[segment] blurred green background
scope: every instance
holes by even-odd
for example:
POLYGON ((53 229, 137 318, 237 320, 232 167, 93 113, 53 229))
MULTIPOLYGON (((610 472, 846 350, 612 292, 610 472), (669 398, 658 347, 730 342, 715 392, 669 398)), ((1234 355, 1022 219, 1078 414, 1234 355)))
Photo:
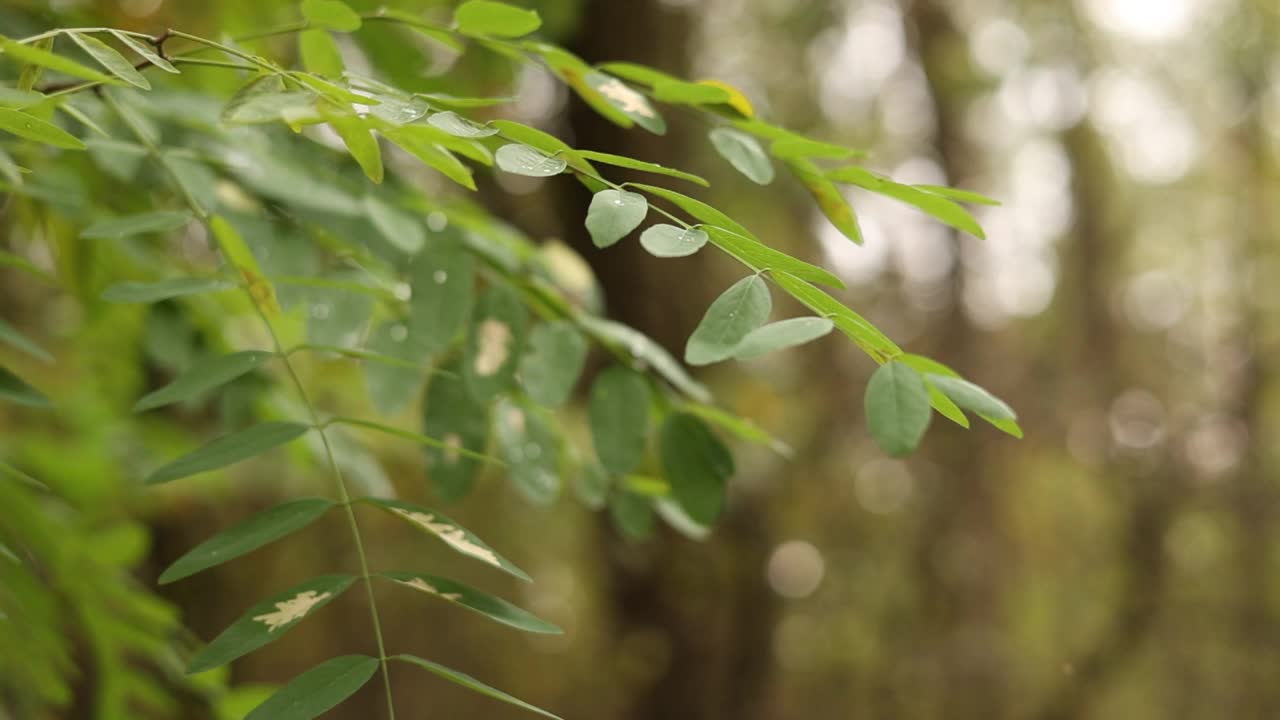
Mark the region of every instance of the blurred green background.
MULTIPOLYGON (((1271 718, 1280 716, 1280 563, 1277 551, 1277 332, 1280 182, 1280 6, 1271 0, 544 0, 544 35, 592 62, 623 59, 741 87, 762 117, 810 135, 867 149, 867 165, 907 182, 949 183, 1000 198, 1004 206, 979 209, 988 240, 958 237, 918 213, 871 194, 852 194, 868 242, 857 248, 828 225, 796 182, 753 186, 713 153, 701 119, 676 114, 664 139, 608 125, 537 68, 512 75, 505 64, 432 53, 400 58, 398 82, 514 89, 516 115, 580 146, 670 164, 713 179, 706 197, 780 248, 835 269, 851 286, 841 297, 910 351, 930 354, 998 394, 1018 409, 1026 439, 937 422, 915 457, 886 459, 863 428, 861 389, 874 366, 848 343, 830 338, 791 352, 703 373, 722 400, 796 447, 795 460, 742 446, 728 514, 705 543, 660 528, 649 541, 632 542, 566 492, 552 509, 532 508, 493 475, 449 512, 531 573, 534 585, 507 582, 445 557, 391 523, 368 523, 376 564, 423 562, 508 596, 566 629, 564 637, 525 637, 446 607, 387 592, 380 600, 394 647, 412 647, 572 720, 1271 718)), ((172 559, 215 530, 318 482, 299 466, 248 465, 172 491, 142 493, 136 481, 159 448, 210 434, 236 401, 144 423, 126 415, 168 337, 138 313, 90 308, 0 267, 0 315, 56 351, 58 366, 32 372, 58 392, 64 414, 49 421, 0 406, 0 450, 75 499, 86 536, 138 516, 119 552, 145 585, 172 559)), ((594 252, 581 225, 589 195, 573 185, 500 176, 481 187, 485 204, 537 238, 559 238, 582 251, 601 279, 610 313, 679 350, 709 302, 742 272, 718 256, 659 262, 631 242, 594 252)), ((153 32, 168 25, 212 36, 272 27, 297 18, 292 4, 270 0, 63 0, 48 2, 1 1, 0 32, 15 37, 66 24, 102 24, 153 32)), ((338 524, 161 591, 199 637, 208 639, 266 592, 353 561, 338 524)), ((280 642, 234 665, 233 683, 281 682, 328 655, 369 650, 365 610, 353 592, 280 642)), ((400 714, 423 718, 519 718, 524 714, 405 669, 394 676, 400 714)), ((410 496, 425 494, 420 452, 389 443, 377 446, 381 475, 410 496)), ((85 672, 63 718, 91 718, 102 679, 81 645, 74 662, 85 672)), ((377 718, 382 702, 373 684, 331 717, 377 718)), ((333 370, 328 392, 363 392, 360 376, 333 370)), ((403 1, 386 4, 448 17, 445 4, 403 1)), ((20 665, 20 646, 0 635, 0 654, 20 665)), ((169 717, 204 717, 185 701, 169 717)), ((288 38, 262 47, 287 56, 288 38)))

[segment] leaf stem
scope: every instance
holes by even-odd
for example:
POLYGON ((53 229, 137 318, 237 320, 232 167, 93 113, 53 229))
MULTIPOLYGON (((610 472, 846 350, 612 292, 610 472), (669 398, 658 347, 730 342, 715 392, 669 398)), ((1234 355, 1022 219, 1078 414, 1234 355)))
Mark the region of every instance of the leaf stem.
MULTIPOLYGON (((395 720, 395 710, 388 666, 388 658, 367 557, 358 523, 351 502, 351 498, 327 435, 318 413, 275 329, 249 287, 241 286, 271 339, 276 354, 280 359, 321 441, 340 502, 343 506, 351 533, 365 587, 383 681, 389 719, 395 720)), ((125 123, 178 186, 191 209, 203 220, 208 220, 208 213, 190 193, 164 158, 156 145, 129 113, 125 113, 109 92, 103 92, 104 100, 125 123)))

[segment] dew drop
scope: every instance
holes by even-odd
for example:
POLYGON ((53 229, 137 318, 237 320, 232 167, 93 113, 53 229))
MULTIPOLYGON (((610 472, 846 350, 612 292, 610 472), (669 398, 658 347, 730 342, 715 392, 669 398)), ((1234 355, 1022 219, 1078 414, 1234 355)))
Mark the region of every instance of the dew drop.
POLYGON ((396 342, 402 342, 406 340, 408 336, 408 328, 403 324, 396 324, 390 328, 389 335, 392 340, 396 342))
POLYGON ((412 296, 412 288, 408 283, 402 282, 397 282, 393 289, 393 293, 396 298, 401 301, 408 301, 412 296))
POLYGON ((445 213, 438 211, 432 211, 427 218, 427 224, 430 230, 434 232, 442 232, 448 225, 448 218, 445 213))
POLYGON ((318 319, 326 319, 330 315, 331 307, 326 303, 319 303, 311 307, 311 317, 318 319))
POLYGON ((438 270, 434 272, 433 277, 434 282, 441 285, 446 283, 448 279, 448 275, 447 271, 443 270, 438 270))

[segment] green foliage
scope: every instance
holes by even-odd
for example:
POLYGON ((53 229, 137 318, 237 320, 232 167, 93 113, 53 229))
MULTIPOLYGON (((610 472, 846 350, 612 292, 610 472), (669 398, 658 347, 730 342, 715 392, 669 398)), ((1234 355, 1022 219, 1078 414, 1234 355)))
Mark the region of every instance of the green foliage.
MULTIPOLYGON (((722 409, 676 358, 643 333, 600 316, 594 279, 569 278, 535 242, 462 195, 493 170, 537 178, 571 175, 595 192, 583 224, 600 249, 625 241, 653 212, 665 219, 640 233, 638 243, 658 258, 680 258, 714 247, 751 272, 712 303, 685 346, 688 365, 761 357, 840 331, 880 365, 865 394, 870 432, 891 455, 908 452, 920 442, 934 409, 961 425, 972 411, 1011 435, 1022 433, 1009 406, 942 366, 906 353, 865 318, 814 284, 843 288, 837 275, 778 250, 712 204, 660 185, 615 182, 595 164, 706 186, 702 177, 639 159, 572 147, 552 134, 481 110, 512 99, 425 92, 382 65, 364 35, 391 27, 468 53, 475 47, 513 64, 541 63, 606 119, 664 134, 663 105, 677 105, 709 123, 708 144, 751 181, 767 185, 787 168, 837 228, 859 243, 857 217, 836 183, 847 183, 912 205, 954 228, 983 236, 962 203, 990 200, 946 187, 901 185, 856 166, 829 169, 818 162, 849 160, 857 151, 793 134, 759 119, 740 91, 716 81, 688 82, 636 64, 594 66, 551 44, 518 40, 542 27, 537 12, 485 0, 458 5, 450 28, 396 10, 364 15, 339 0, 304 0, 295 23, 257 37, 295 33, 301 71, 232 43, 172 30, 158 36, 101 28, 64 28, 23 40, 0 39, 0 66, 19 78, 0 95, 0 176, 23 212, 93 248, 94 271, 59 266, 54 277, 5 249, 2 265, 65 287, 85 307, 143 318, 148 352, 170 380, 117 405, 172 418, 176 408, 219 403, 224 434, 152 471, 145 484, 167 483, 249 461, 307 435, 334 497, 295 499, 227 528, 183 555, 159 577, 168 584, 235 559, 306 527, 331 510, 345 514, 360 571, 314 578, 259 602, 189 660, 191 673, 214 669, 270 643, 357 582, 365 585, 378 657, 340 656, 310 669, 255 705, 248 718, 313 718, 346 699, 381 671, 388 704, 394 700, 387 663, 397 659, 508 704, 556 717, 467 676, 413 655, 388 656, 371 582, 378 576, 530 633, 554 633, 559 629, 484 591, 424 571, 371 569, 355 513, 360 505, 389 513, 458 553, 525 581, 529 576, 448 516, 381 491, 354 430, 423 446, 429 487, 444 502, 467 496, 488 465, 502 470, 520 495, 539 506, 557 500, 570 472, 575 493, 589 508, 607 511, 624 537, 651 535, 659 519, 690 537, 704 538, 727 505, 735 462, 719 431, 787 453, 785 445, 746 420, 722 409), (371 406, 330 398, 309 385, 309 363, 360 365, 371 406), (610 359, 587 392, 590 449, 565 430, 566 412, 593 351, 610 359), (768 323, 776 288, 816 314, 768 323), (367 53, 369 78, 350 72, 347 51, 367 53), (394 419, 419 400, 420 434, 394 419), (59 176, 82 177, 93 198, 55 182, 59 176), (65 57, 66 39, 106 73, 65 57), (196 65, 226 81, 205 83, 183 69, 196 65), (101 192, 124 182, 133 193, 101 192), (39 85, 38 74, 62 76, 39 85)), ((0 579, 18 576, 40 680, 22 691, 29 706, 65 703, 68 649, 27 564, 65 551, 51 542, 31 553, 0 558, 0 579)), ((29 513, 0 550, 43 541, 53 525, 20 472, 0 477, 0 497, 29 513)), ((53 412, 48 399, 3 359, 0 400, 28 412, 53 412)), ((133 565, 80 552, 57 568, 109 583, 133 565)), ((94 635, 104 654, 158 653, 165 643, 145 635, 145 642, 94 635)), ((115 588, 123 607, 144 608, 167 633, 173 618, 141 590, 115 588)), ((0 342, 31 360, 52 360, 46 349, 0 321, 0 342)), ((96 627, 116 620, 104 611, 84 623, 96 627)), ((158 694, 132 678, 131 692, 158 694)), ((0 642, 15 628, 0 622, 0 642)))

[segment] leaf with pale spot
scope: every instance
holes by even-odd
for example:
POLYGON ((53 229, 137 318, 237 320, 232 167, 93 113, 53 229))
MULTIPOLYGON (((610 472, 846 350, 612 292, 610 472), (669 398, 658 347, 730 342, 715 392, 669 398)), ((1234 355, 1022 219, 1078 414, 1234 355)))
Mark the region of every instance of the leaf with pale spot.
POLYGON ((384 571, 380 575, 401 585, 461 606, 485 616, 495 621, 526 632, 541 634, 563 634, 561 629, 502 599, 451 579, 419 572, 397 571, 384 571))
POLYGON ((648 203, 644 196, 637 193, 608 189, 598 192, 593 196, 585 222, 586 227, 595 245, 601 248, 608 247, 616 243, 640 225, 648 213, 648 203))

